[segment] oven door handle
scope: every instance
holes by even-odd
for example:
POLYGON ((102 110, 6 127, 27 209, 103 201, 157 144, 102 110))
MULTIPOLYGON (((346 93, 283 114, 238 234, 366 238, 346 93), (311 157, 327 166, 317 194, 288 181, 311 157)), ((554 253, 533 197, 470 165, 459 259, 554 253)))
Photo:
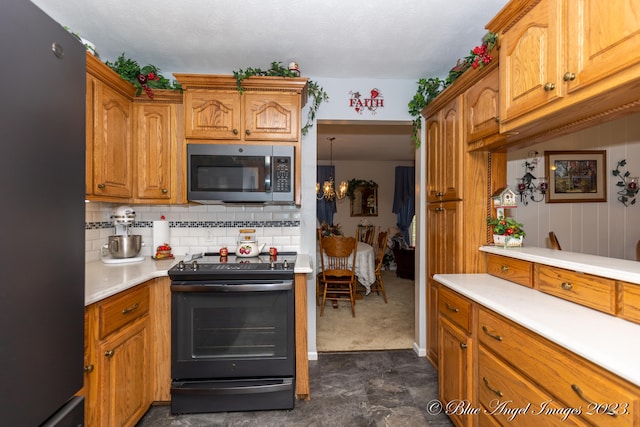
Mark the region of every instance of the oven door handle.
POLYGON ((240 386, 211 386, 207 387, 208 382, 198 386, 191 384, 174 384, 171 388, 171 394, 180 395, 242 395, 264 393, 273 393, 283 391, 292 390, 293 386, 293 380, 288 378, 282 380, 282 383, 276 384, 269 384, 261 385, 257 384, 240 386))
POLYGON ((231 284, 223 283, 193 284, 189 282, 177 282, 177 284, 171 284, 171 292, 208 292, 212 293, 217 292, 262 292, 285 291, 293 290, 293 281, 283 281, 285 282, 273 283, 231 284))

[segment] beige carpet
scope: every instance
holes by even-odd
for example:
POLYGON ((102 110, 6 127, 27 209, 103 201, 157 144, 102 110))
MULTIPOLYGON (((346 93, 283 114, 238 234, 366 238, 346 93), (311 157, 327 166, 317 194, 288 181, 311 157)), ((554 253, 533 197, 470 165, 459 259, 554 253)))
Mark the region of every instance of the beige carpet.
POLYGON ((356 317, 352 317, 349 303, 340 301, 338 308, 333 308, 331 302, 327 301, 323 317, 319 316, 321 307, 317 306, 316 321, 316 330, 317 348, 319 352, 368 350, 409 349, 414 345, 414 281, 397 278, 394 271, 383 271, 383 279, 389 303, 385 304, 382 295, 378 295, 374 292, 356 301, 355 309, 356 317))

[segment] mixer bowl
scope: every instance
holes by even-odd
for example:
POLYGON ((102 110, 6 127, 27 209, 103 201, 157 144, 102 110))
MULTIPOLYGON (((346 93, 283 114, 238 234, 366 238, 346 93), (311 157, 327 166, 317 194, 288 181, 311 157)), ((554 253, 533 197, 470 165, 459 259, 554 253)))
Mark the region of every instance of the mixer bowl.
POLYGON ((137 256, 141 248, 141 235, 114 235, 108 237, 108 245, 107 245, 109 253, 113 258, 131 258, 137 256))

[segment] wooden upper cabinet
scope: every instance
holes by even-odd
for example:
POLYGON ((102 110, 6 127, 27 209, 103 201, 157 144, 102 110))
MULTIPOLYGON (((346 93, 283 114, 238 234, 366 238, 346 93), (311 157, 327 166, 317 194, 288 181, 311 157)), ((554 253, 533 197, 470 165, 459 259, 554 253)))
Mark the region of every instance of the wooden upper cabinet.
POLYGON ((185 133, 187 138, 241 140, 241 95, 236 89, 225 90, 190 89, 185 92, 185 120, 186 126, 185 133))
POLYGON ((433 115, 427 118, 426 122, 427 164, 427 202, 434 202, 452 200, 458 200, 462 198, 463 142, 463 126, 461 106, 461 97, 456 97, 433 115))
POLYGON ((175 78, 180 82, 184 90, 185 126, 185 137, 191 139, 237 141, 271 141, 298 142, 301 138, 301 110, 307 99, 307 78, 266 77, 251 77, 242 81, 243 92, 238 91, 236 79, 231 76, 196 74, 174 74, 175 78))
POLYGON ((499 70, 496 66, 490 73, 475 84, 465 92, 465 115, 467 142, 468 144, 499 133, 499 117, 500 113, 499 108, 500 103, 499 96, 499 70))
POLYGON ((511 141, 539 142, 639 111, 636 95, 640 89, 640 57, 637 53, 640 49, 640 3, 633 0, 615 0, 608 2, 597 0, 511 0, 487 26, 490 31, 500 35, 500 132, 511 141))
POLYGON ((301 127, 300 120, 300 97, 294 93, 244 93, 243 98, 244 112, 245 116, 244 125, 244 140, 250 140, 298 141, 301 127))
POLYGON ((636 0, 611 0, 604 2, 600 0, 567 0, 567 19, 566 32, 568 65, 563 77, 566 81, 570 93, 600 81, 611 79, 615 85, 625 81, 629 67, 640 65, 640 3, 636 0))
POLYGON ((94 118, 93 141, 93 186, 92 193, 97 196, 129 198, 132 194, 132 162, 131 158, 132 142, 132 104, 130 100, 102 82, 96 81, 94 85, 94 118))
POLYGON ((144 100, 134 102, 134 113, 135 117, 134 128, 134 202, 145 203, 183 203, 182 197, 183 193, 181 184, 182 168, 182 96, 179 92, 171 91, 155 91, 154 101, 144 100))
POLYGON ((501 84, 500 115, 501 122, 505 123, 512 119, 552 101, 563 95, 562 91, 563 87, 558 80, 560 72, 559 67, 561 63, 561 0, 540 0, 528 13, 517 20, 500 36, 500 80, 501 84))

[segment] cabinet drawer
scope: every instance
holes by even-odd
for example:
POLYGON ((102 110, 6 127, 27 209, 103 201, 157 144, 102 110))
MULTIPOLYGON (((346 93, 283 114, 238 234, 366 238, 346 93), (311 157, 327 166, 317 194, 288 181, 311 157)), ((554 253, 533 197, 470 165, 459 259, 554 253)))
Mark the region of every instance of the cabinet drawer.
POLYGON ((98 305, 99 339, 103 339, 110 334, 127 324, 147 314, 149 310, 149 290, 148 286, 144 285, 113 297, 98 305))
POLYGON ((610 314, 616 314, 616 302, 615 281, 613 280, 543 265, 540 265, 538 269, 537 280, 539 290, 546 293, 610 314))
POLYGON ((462 328, 469 334, 471 331, 471 303, 456 293, 445 287, 440 287, 438 298, 438 306, 441 314, 462 328))
POLYGON ((621 288, 622 298, 622 302, 620 310, 620 316, 635 323, 640 323, 640 285, 635 284, 623 283, 621 288))
POLYGON ((553 398, 515 370, 480 345, 478 353, 478 393, 479 403, 486 408, 490 416, 503 425, 513 424, 537 427, 542 425, 549 426, 581 426, 586 424, 576 420, 576 416, 567 411, 563 412, 553 398), (521 413, 517 413, 517 409, 526 408, 521 413))
POLYGON ((526 261, 492 254, 488 254, 488 274, 516 283, 528 287, 533 287, 533 263, 526 261))
POLYGON ((478 321, 478 337, 480 344, 492 350, 508 363, 542 389, 554 397, 554 401, 563 403, 565 407, 582 409, 581 418, 594 425, 619 426, 632 426, 634 418, 640 417, 640 389, 592 363, 549 341, 491 312, 480 309, 478 321), (605 414, 609 410, 618 411, 620 415, 614 416, 605 414))

